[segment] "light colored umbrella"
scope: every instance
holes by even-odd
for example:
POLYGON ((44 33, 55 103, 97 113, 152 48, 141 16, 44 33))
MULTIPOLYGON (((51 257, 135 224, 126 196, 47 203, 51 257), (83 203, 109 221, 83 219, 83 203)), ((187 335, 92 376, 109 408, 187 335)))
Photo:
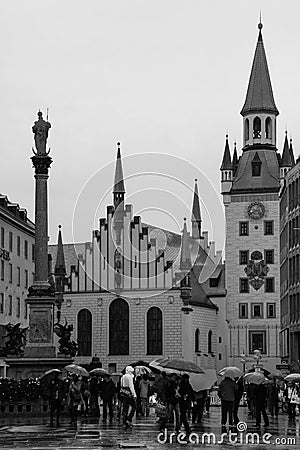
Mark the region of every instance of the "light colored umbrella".
POLYGON ((150 368, 152 368, 161 372, 164 371, 167 373, 178 372, 176 373, 180 374, 180 371, 177 371, 173 369, 169 369, 161 366, 156 360, 153 361, 149 363, 150 368))
POLYGON ((284 378, 284 380, 289 381, 294 381, 299 382, 300 380, 300 374, 298 373, 292 373, 288 375, 284 378))
POLYGON ((276 371, 272 373, 268 376, 271 378, 276 379, 280 379, 282 380, 284 378, 282 374, 282 373, 276 371))
POLYGON ((267 381, 269 381, 264 375, 262 372, 252 372, 244 375, 244 380, 248 383, 257 384, 261 384, 267 381))
POLYGON ((93 369, 89 372, 91 376, 102 376, 108 373, 107 372, 105 369, 100 368, 96 368, 94 369, 93 369))
POLYGON ((203 373, 205 372, 198 366, 191 361, 182 360, 173 358, 165 362, 164 361, 159 363, 161 367, 165 368, 172 369, 182 372, 203 373))
POLYGON ((203 374, 199 374, 193 373, 190 374, 190 378, 189 380, 193 390, 197 392, 203 390, 210 390, 211 388, 217 380, 216 370, 212 369, 206 369, 203 374))
POLYGON ((54 368, 55 369, 51 369, 45 372, 40 378, 41 383, 43 383, 43 385, 50 382, 50 381, 54 379, 55 375, 58 374, 60 375, 62 373, 60 369, 54 368))
POLYGON ((220 370, 218 373, 219 376, 225 376, 233 379, 238 378, 243 375, 242 371, 238 368, 234 366, 229 366, 220 370))
POLYGON ((65 370, 72 374, 76 374, 76 375, 89 377, 90 376, 87 370, 84 368, 78 365, 74 364, 70 364, 70 365, 65 366, 65 370))

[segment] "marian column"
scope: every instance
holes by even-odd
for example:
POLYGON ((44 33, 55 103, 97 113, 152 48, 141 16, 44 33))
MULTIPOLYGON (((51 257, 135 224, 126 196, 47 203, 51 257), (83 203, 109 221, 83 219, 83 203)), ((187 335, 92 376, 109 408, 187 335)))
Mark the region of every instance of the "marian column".
POLYGON ((36 151, 33 149, 34 155, 31 159, 35 170, 35 269, 34 283, 30 286, 28 297, 26 301, 29 307, 29 327, 28 340, 25 351, 25 357, 55 357, 55 347, 53 343, 53 319, 55 299, 55 295, 53 287, 48 283, 48 208, 47 187, 48 173, 52 160, 49 154, 50 150, 46 153, 46 145, 49 131, 51 124, 43 119, 42 112, 38 112, 38 119, 32 128, 34 136, 36 151))

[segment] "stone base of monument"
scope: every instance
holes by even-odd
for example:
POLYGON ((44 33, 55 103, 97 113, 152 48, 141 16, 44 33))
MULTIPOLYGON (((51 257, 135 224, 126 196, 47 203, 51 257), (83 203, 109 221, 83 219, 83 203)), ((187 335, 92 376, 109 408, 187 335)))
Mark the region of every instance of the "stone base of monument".
POLYGON ((48 370, 55 368, 62 370, 65 366, 73 363, 74 358, 68 357, 35 357, 37 358, 32 357, 30 358, 25 356, 23 357, 18 357, 12 356, 10 357, 3 358, 7 365, 7 371, 6 376, 13 379, 17 380, 25 378, 39 378, 48 370))

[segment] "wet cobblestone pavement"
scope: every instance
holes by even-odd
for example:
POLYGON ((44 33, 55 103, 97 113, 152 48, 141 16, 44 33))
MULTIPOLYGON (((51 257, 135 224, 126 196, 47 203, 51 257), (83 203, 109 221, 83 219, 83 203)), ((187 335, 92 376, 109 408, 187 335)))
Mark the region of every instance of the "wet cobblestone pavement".
POLYGON ((185 447, 190 449, 199 448, 225 449, 232 447, 240 449, 255 445, 261 449, 273 448, 282 449, 300 449, 299 424, 299 416, 294 423, 290 423, 286 415, 280 413, 279 418, 270 418, 270 426, 266 429, 256 430, 254 419, 247 419, 247 408, 240 408, 240 420, 247 424, 247 430, 241 431, 236 435, 222 436, 220 424, 220 408, 214 407, 209 415, 204 416, 202 425, 192 426, 191 442, 186 443, 184 435, 180 436, 184 443, 177 443, 175 437, 170 436, 173 430, 172 426, 168 426, 168 443, 163 442, 165 435, 160 435, 160 442, 158 442, 158 426, 153 411, 149 418, 134 419, 132 429, 125 430, 120 423, 116 421, 111 425, 102 423, 102 419, 88 418, 78 419, 77 427, 71 427, 68 417, 62 417, 60 428, 49 428, 49 417, 0 417, 0 448, 13 450, 30 449, 34 450, 83 449, 107 449, 136 448, 155 449, 162 448, 175 449, 185 447), (254 442, 253 437, 249 435, 246 443, 247 433, 256 433, 254 442), (203 436, 203 433, 213 433, 216 437, 210 436, 203 436))

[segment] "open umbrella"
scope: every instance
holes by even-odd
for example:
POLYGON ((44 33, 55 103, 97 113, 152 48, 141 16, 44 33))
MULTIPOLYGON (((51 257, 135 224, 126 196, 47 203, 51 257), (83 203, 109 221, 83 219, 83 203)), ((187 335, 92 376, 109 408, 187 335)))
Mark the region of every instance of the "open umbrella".
POLYGON ((272 372, 269 376, 270 378, 282 380, 285 377, 282 374, 282 373, 275 371, 276 372, 272 372))
POLYGON ((288 381, 292 381, 299 382, 300 380, 300 373, 292 373, 290 374, 286 376, 285 376, 284 380, 288 381))
POLYGON ((203 373, 205 372, 198 366, 191 361, 188 361, 176 359, 174 359, 174 358, 169 360, 160 362, 160 366, 164 368, 176 370, 182 372, 203 373))
POLYGON ((107 371, 105 369, 101 368, 97 368, 93 369, 89 372, 91 376, 100 376, 100 377, 105 375, 106 373, 107 375, 107 371))
POLYGON ((238 378, 243 375, 242 371, 238 368, 234 366, 229 366, 220 370, 218 373, 219 376, 225 376, 234 379, 234 378, 238 378))
POLYGON ((265 382, 265 381, 269 381, 264 375, 262 372, 252 372, 244 375, 244 380, 248 383, 257 384, 261 384, 265 382))
POLYGON ((51 381, 55 376, 56 374, 60 374, 62 373, 60 369, 54 368, 55 369, 51 369, 45 372, 40 378, 41 382, 43 379, 43 383, 47 378, 47 381, 51 381))
POLYGON ((213 369, 206 369, 203 374, 193 373, 190 374, 190 376, 189 380, 193 390, 197 392, 203 390, 210 390, 211 388, 217 380, 216 371, 213 369))
POLYGON ((85 376, 88 377, 90 376, 87 370, 84 368, 78 365, 74 364, 66 365, 64 369, 68 371, 69 373, 74 374, 81 376, 85 376))
MULTIPOLYGON (((262 367, 260 367, 258 368, 260 372, 262 372, 267 378, 270 374, 270 372, 266 369, 262 367)), ((257 366, 256 366, 252 367, 252 368, 248 370, 248 373, 255 372, 257 371, 257 366)))

